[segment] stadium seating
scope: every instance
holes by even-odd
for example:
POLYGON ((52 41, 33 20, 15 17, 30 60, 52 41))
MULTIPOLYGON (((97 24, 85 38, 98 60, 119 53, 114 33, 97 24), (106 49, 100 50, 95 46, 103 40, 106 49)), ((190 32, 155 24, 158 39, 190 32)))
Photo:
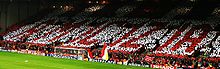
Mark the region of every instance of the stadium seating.
MULTIPOLYGON (((220 58, 220 40, 219 31, 213 30, 212 25, 205 21, 189 21, 173 20, 169 20, 173 18, 169 17, 170 19, 158 19, 130 18, 122 17, 136 8, 133 6, 124 6, 115 11, 116 14, 121 14, 116 17, 90 17, 84 16, 89 14, 98 10, 100 10, 105 7, 97 5, 86 9, 69 20, 67 20, 65 16, 60 17, 56 16, 45 17, 45 18, 31 24, 25 25, 19 28, 15 27, 11 27, 17 29, 9 32, 3 36, 3 41, 16 42, 20 42, 28 44, 41 44, 45 45, 52 44, 56 42, 62 43, 59 47, 66 47, 85 48, 85 49, 93 47, 97 44, 102 45, 107 42, 108 46, 108 50, 112 53, 116 55, 120 52, 124 54, 123 56, 133 53, 138 53, 143 47, 147 52, 151 52, 150 56, 154 57, 157 56, 163 56, 175 58, 176 57, 180 57, 185 59, 189 58, 184 56, 190 56, 194 55, 198 51, 204 52, 207 54, 211 54, 206 57, 215 58, 220 58), (59 24, 59 21, 63 22, 59 24)), ((133 56, 131 61, 141 60, 146 54, 149 55, 148 53, 141 53, 141 54, 133 56), (139 57, 139 55, 143 55, 139 57)), ((162 64, 164 64, 166 60, 165 58, 155 58, 155 60, 161 60, 162 64)), ((110 60, 115 59, 118 57, 113 56, 110 60)), ((98 51, 95 48, 93 51, 94 52, 98 51)), ((188 60, 193 60, 192 58, 188 60)), ((128 59, 128 57, 125 58, 128 59)))

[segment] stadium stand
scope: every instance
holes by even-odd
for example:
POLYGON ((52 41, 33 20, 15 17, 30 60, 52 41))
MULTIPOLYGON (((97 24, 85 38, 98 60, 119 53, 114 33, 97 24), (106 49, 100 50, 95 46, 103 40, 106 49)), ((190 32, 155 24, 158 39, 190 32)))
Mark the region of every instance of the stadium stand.
POLYGON ((145 65, 151 65, 152 68, 156 65, 167 66, 181 67, 188 68, 194 68, 201 67, 205 68, 210 67, 214 67, 219 68, 220 62, 220 34, 219 30, 213 30, 218 26, 212 25, 218 23, 219 25, 219 21, 210 21, 214 23, 213 24, 208 20, 188 20, 174 19, 180 17, 190 10, 186 8, 175 8, 161 18, 160 19, 142 18, 134 18, 124 17, 125 15, 129 16, 130 13, 134 13, 135 9, 140 10, 137 5, 125 5, 114 10, 116 15, 111 17, 95 17, 96 13, 98 15, 103 14, 106 5, 92 5, 82 11, 74 16, 70 17, 61 14, 68 14, 67 12, 53 13, 55 15, 49 15, 40 20, 34 22, 34 23, 16 27, 16 26, 11 27, 11 29, 14 29, 0 37, 2 47, 5 47, 5 50, 16 50, 18 51, 23 49, 34 50, 47 54, 55 54, 55 47, 75 48, 91 50, 92 56, 85 56, 86 58, 95 59, 100 59, 102 50, 106 43, 108 51, 109 61, 122 62, 116 64, 123 64, 132 65, 136 64, 145 65))

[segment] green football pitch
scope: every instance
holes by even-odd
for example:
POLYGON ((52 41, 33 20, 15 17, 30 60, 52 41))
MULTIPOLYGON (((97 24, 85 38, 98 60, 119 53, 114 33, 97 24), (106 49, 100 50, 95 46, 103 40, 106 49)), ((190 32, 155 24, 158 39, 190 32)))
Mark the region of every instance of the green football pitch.
POLYGON ((65 59, 49 57, 41 56, 32 55, 26 54, 22 54, 7 52, 0 52, 0 69, 151 69, 149 68, 140 67, 132 66, 128 66, 122 65, 110 64, 94 62, 90 62, 77 60, 65 59))

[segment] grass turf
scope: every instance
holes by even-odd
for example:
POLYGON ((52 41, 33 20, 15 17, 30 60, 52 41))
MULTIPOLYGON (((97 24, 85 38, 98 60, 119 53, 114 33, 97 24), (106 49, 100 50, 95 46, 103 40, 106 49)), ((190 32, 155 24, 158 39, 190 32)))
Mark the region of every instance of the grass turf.
POLYGON ((140 67, 130 66, 121 65, 111 64, 100 63, 94 62, 90 62, 77 60, 65 59, 49 57, 41 56, 32 55, 26 54, 22 54, 7 52, 0 52, 0 69, 151 69, 149 68, 140 67))

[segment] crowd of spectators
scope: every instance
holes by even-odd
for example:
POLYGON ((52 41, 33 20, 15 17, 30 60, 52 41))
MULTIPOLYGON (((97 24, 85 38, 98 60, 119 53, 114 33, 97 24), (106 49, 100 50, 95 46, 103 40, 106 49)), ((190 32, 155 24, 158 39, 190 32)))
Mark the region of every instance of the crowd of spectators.
MULTIPOLYGON (((211 66, 215 67, 219 67, 220 59, 220 40, 219 31, 212 31, 214 26, 207 21, 184 21, 180 20, 160 19, 135 18, 117 17, 101 17, 103 18, 80 16, 81 15, 88 15, 85 11, 73 17, 69 18, 62 16, 53 16, 47 17, 36 22, 32 24, 25 25, 17 30, 9 32, 2 37, 1 45, 0 46, 7 50, 19 50, 23 49, 28 50, 36 50, 41 52, 52 53, 54 52, 54 47, 58 46, 65 47, 86 48, 84 49, 92 48, 93 58, 94 56, 96 60, 100 57, 101 49, 104 43, 107 43, 107 47, 109 54, 109 60, 112 60, 118 62, 134 64, 134 63, 143 65, 147 64, 164 65, 169 65, 181 67, 207 67, 211 66), (146 60, 146 56, 153 58, 150 61, 146 60)), ((136 8, 132 6, 126 6, 118 9, 115 13, 122 14, 126 14, 130 12, 136 8)), ((86 9, 86 11, 95 11, 104 7, 105 6, 96 6, 86 9)))

